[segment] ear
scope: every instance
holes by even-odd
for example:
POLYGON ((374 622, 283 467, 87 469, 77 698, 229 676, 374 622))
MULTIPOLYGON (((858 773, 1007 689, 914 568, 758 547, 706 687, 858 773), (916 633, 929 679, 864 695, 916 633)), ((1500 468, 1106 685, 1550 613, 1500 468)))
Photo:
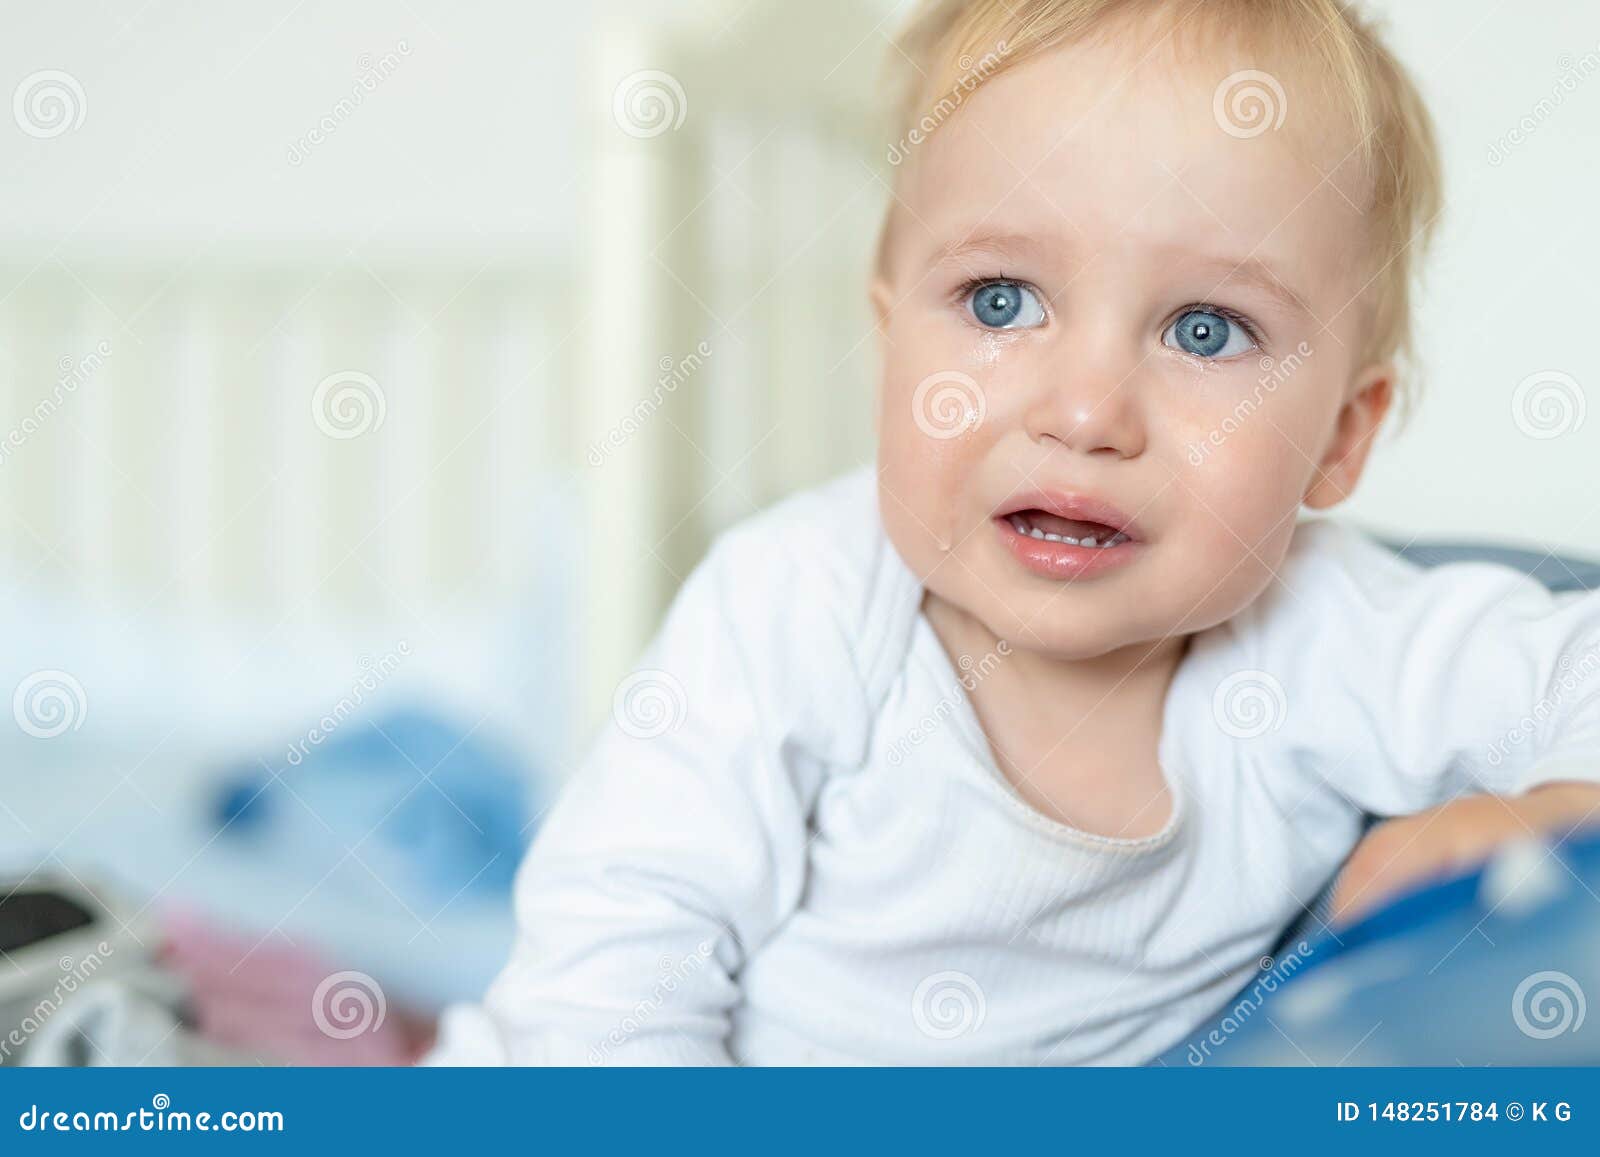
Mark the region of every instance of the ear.
POLYGON ((1354 389, 1339 411, 1333 436, 1303 499, 1305 505, 1314 509, 1326 509, 1344 501, 1355 488, 1363 472, 1369 452, 1393 399, 1394 367, 1391 363, 1379 363, 1365 369, 1355 380, 1354 389))

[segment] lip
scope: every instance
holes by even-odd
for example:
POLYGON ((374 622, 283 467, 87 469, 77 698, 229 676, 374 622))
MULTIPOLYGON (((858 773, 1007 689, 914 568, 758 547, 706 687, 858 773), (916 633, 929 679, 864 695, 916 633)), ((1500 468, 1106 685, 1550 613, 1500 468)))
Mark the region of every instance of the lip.
POLYGON ((1060 580, 1082 579, 1101 574, 1131 563, 1145 546, 1144 537, 1136 523, 1110 503, 1092 496, 1049 491, 1036 491, 1015 496, 992 517, 1004 544, 1023 567, 1044 577, 1060 580), (1032 508, 1067 519, 1098 522, 1128 536, 1129 541, 1113 547, 1083 547, 1033 538, 1019 533, 1010 523, 1010 516, 1032 508))
POLYGON ((1009 499, 1005 506, 996 511, 995 517, 1002 519, 1029 509, 1037 509, 1065 519, 1098 522, 1126 535, 1137 544, 1145 538, 1134 521, 1109 502, 1090 495, 1044 490, 1036 490, 1018 494, 1009 499))

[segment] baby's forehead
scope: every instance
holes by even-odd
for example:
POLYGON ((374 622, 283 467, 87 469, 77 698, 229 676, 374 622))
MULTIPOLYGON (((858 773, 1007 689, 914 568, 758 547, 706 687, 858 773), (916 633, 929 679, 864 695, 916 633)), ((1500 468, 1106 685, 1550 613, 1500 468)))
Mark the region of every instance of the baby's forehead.
POLYGON ((1279 64, 1287 80, 1262 70, 1240 69, 1241 57, 1221 52, 1155 50, 1138 57, 1118 45, 1068 45, 1039 54, 988 80, 918 148, 900 191, 907 209, 931 234, 967 229, 977 221, 1015 233, 1126 241, 1145 235, 1169 248, 1191 237, 1199 247, 1273 247, 1327 252, 1324 261, 1337 264, 1361 238, 1371 190, 1358 137, 1334 110, 1314 99, 1319 87, 1279 64))

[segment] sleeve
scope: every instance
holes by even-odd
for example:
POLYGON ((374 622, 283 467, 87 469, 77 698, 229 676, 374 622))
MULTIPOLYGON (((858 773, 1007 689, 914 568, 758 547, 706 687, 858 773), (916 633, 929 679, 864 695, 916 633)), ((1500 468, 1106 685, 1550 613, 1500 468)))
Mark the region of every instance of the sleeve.
POLYGON ((1366 811, 1382 815, 1410 814, 1467 793, 1520 794, 1540 784, 1562 780, 1600 781, 1600 593, 1553 594, 1537 581, 1508 567, 1462 562, 1423 570, 1353 530, 1315 523, 1301 561, 1286 571, 1277 610, 1301 625, 1263 653, 1263 666, 1290 672, 1285 695, 1291 717, 1298 710, 1322 757, 1315 761, 1328 784, 1366 811))
POLYGON ((452 1010, 431 1063, 596 1064, 727 1064, 731 1059, 726 1044, 741 964, 794 910, 804 884, 809 818, 829 757, 805 738, 823 725, 836 738, 864 724, 844 630, 798 588, 806 581, 782 550, 732 549, 725 537, 686 582, 657 637, 633 673, 618 686, 612 712, 594 748, 548 816, 518 873, 515 896, 518 930, 512 956, 480 1007, 452 1010))

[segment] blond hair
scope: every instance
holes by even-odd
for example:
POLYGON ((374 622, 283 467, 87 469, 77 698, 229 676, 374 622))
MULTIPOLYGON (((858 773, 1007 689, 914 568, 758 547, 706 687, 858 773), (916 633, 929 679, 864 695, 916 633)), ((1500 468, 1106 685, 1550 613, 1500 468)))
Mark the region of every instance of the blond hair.
POLYGON ((1357 153, 1370 177, 1368 274, 1363 296, 1367 316, 1365 352, 1369 361, 1404 358, 1412 353, 1411 284, 1442 207, 1442 176, 1434 130, 1426 105, 1405 69, 1383 44, 1371 23, 1340 0, 926 0, 897 39, 890 63, 904 68, 897 100, 897 139, 903 143, 929 134, 986 80, 1046 50, 1108 33, 1117 18, 1162 19, 1172 30, 1199 14, 1194 31, 1209 30, 1254 48, 1286 54, 1308 66, 1308 76, 1322 80, 1329 106, 1357 134, 1357 153))

